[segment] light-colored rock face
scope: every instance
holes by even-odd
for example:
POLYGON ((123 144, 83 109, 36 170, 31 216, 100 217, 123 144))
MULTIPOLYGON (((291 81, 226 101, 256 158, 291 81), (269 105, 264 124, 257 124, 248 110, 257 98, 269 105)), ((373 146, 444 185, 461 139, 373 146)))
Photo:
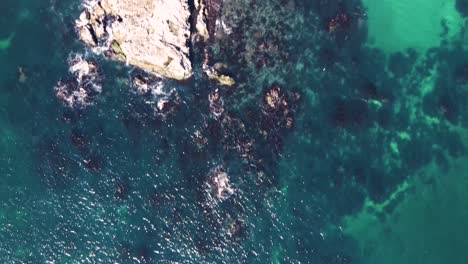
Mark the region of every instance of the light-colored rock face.
POLYGON ((103 0, 99 3, 91 1, 76 23, 80 38, 86 43, 92 46, 103 46, 109 49, 110 53, 114 59, 120 60, 149 72, 173 79, 182 80, 189 78, 192 74, 192 67, 189 58, 190 25, 189 20, 190 14, 187 2, 183 0, 103 0))

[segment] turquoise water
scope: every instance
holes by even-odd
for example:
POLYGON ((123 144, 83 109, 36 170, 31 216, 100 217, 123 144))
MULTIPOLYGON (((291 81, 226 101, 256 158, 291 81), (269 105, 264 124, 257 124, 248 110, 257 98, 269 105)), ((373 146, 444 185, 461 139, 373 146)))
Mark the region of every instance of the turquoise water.
MULTIPOLYGON (((246 1, 224 0, 222 19, 228 29, 211 43, 212 61, 227 64, 227 73, 237 81, 233 87, 222 87, 197 72, 192 80, 184 83, 167 83, 168 88, 176 88, 179 98, 176 109, 164 117, 154 113, 157 99, 139 96, 128 81, 137 71, 93 53, 77 40, 73 25, 81 10, 80 2, 71 0, 23 1, 0 1, 0 210, 0 263, 226 263, 468 263, 466 227, 468 121, 468 84, 466 8, 461 1, 307 1, 294 0, 246 1), (74 54, 79 54, 100 64, 102 91, 86 108, 73 110, 62 104, 55 96, 54 88, 59 80, 70 78, 68 59, 74 54), (284 114, 267 112, 263 97, 273 85, 279 85, 288 103, 293 125, 288 128, 284 114), (227 173, 233 192, 218 200, 210 188, 210 178, 220 167, 227 173), (224 112, 219 118, 210 113, 209 94, 217 89, 222 97, 224 112), (330 28, 332 18, 340 25, 330 28), (20 67, 27 78, 20 78, 20 67)), ((193 47, 194 69, 201 69, 202 51, 193 47)))

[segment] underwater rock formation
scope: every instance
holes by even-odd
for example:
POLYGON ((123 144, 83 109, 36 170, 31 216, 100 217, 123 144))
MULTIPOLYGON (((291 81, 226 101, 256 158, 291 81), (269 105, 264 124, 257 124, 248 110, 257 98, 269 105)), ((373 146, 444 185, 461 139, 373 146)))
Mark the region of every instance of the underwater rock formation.
POLYGON ((100 47, 104 49, 105 54, 116 60, 122 61, 151 73, 178 80, 188 79, 192 74, 192 68, 189 56, 190 25, 189 21, 190 13, 188 3, 182 0, 176 1, 144 0, 105 0, 101 1, 89 1, 76 23, 76 27, 81 40, 93 47, 100 47))

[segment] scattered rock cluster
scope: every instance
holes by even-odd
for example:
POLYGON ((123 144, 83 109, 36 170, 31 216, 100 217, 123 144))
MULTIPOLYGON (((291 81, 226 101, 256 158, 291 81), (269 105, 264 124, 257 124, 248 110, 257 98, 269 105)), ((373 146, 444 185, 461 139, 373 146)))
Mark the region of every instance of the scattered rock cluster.
MULTIPOLYGON (((296 102, 300 99, 300 95, 295 93, 291 94, 286 93, 282 89, 278 84, 274 84, 273 86, 268 89, 264 96, 263 101, 262 111, 266 118, 268 124, 269 123, 268 127, 273 128, 280 128, 284 127, 288 128, 292 128, 294 121, 293 117, 295 110, 295 106, 296 102)), ((264 133, 268 133, 266 130, 264 133)))
POLYGON ((77 109, 82 108, 92 103, 96 96, 101 93, 100 76, 98 72, 98 67, 96 63, 97 62, 84 60, 81 56, 77 55, 68 59, 69 66, 69 70, 72 75, 73 76, 65 80, 60 80, 55 87, 55 92, 58 99, 71 108, 77 109))
POLYGON ((166 84, 164 80, 153 76, 149 76, 137 74, 132 78, 132 85, 140 96, 147 98, 146 103, 151 105, 154 110, 155 115, 160 117, 164 119, 170 114, 175 112, 181 102, 180 96, 175 88, 171 88, 166 84))

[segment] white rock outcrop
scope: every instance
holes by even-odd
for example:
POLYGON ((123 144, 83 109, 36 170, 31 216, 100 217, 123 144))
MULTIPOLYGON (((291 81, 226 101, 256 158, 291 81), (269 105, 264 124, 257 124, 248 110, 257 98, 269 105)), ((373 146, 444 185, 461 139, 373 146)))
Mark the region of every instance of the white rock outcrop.
POLYGON ((77 31, 82 41, 93 47, 101 47, 96 50, 103 50, 114 59, 125 62, 140 69, 165 77, 178 80, 184 80, 190 78, 192 74, 192 68, 189 56, 189 44, 191 35, 190 28, 190 13, 187 1, 183 0, 104 0, 100 1, 88 1, 83 12, 76 22, 77 31))

